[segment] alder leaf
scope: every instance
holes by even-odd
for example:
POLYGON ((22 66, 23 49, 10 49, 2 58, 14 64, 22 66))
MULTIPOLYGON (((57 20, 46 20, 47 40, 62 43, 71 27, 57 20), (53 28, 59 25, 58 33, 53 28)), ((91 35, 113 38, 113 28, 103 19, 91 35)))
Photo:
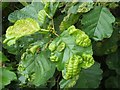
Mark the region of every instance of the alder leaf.
POLYGON ((43 3, 39 2, 35 2, 31 4, 30 4, 23 8, 19 10, 17 10, 11 13, 8 17, 8 19, 9 21, 14 23, 15 22, 18 20, 27 18, 31 18, 37 20, 35 21, 39 22, 38 19, 38 12, 44 8, 44 7, 43 3))
POLYGON ((79 75, 79 78, 76 84, 73 88, 97 88, 99 85, 102 78, 102 70, 100 68, 100 64, 96 62, 95 63, 92 67, 91 67, 87 69, 82 70, 79 75))
POLYGON ((120 49, 118 49, 115 53, 108 55, 106 62, 109 68, 110 69, 115 70, 117 74, 119 74, 120 76, 120 49))
POLYGON ((111 88, 112 90, 112 88, 116 89, 120 89, 120 75, 116 75, 118 76, 110 76, 105 82, 105 87, 107 88, 111 88))
POLYGON ((61 31, 63 31, 70 27, 70 26, 74 24, 78 21, 80 14, 67 14, 69 15, 65 16, 59 27, 61 31))
MULTIPOLYGON (((64 65, 66 61, 67 63, 67 59, 68 61, 72 55, 80 55, 80 57, 83 53, 92 55, 93 54, 92 50, 91 41, 87 35, 82 31, 78 29, 75 28, 75 26, 70 26, 67 30, 63 32, 60 36, 54 39, 49 46, 49 48, 51 51, 51 56, 57 56, 56 57, 56 61, 58 56, 58 58, 57 67, 60 71, 64 69, 64 65), (77 44, 77 40, 81 41, 81 44, 83 44, 83 43, 87 45, 85 46, 79 45, 77 44), (85 37, 87 39, 84 41, 85 37), (81 40, 80 38, 81 36, 81 40), (84 38, 82 38, 83 36, 84 38)), ((52 57, 51 58, 52 61, 52 57)))
POLYGON ((29 83, 33 84, 37 86, 38 86, 42 85, 46 83, 48 79, 50 79, 53 75, 55 71, 55 65, 49 61, 51 60, 47 59, 49 58, 49 52, 47 51, 41 51, 38 53, 37 51, 34 55, 32 52, 28 51, 24 53, 21 58, 22 58, 21 62, 19 64, 18 70, 20 75, 19 79, 23 85, 24 84, 25 84, 28 79, 29 83))
POLYGON ((70 26, 67 30, 63 31, 64 32, 59 35, 61 36, 59 36, 52 41, 49 46, 49 49, 51 52, 50 60, 54 63, 55 63, 58 70, 58 71, 62 71, 62 74, 63 80, 60 82, 61 88, 64 87, 69 88, 74 86, 77 80, 77 79, 73 78, 78 76, 79 78, 79 73, 81 73, 81 69, 85 69, 89 68, 94 64, 94 60, 92 56, 93 52, 92 51, 91 41, 87 35, 82 31, 78 29, 74 28, 76 27, 72 25, 73 26, 70 26))
POLYGON ((73 78, 68 80, 62 79, 59 83, 61 89, 65 88, 63 89, 68 88, 69 88, 73 87, 76 83, 76 79, 77 81, 79 79, 79 75, 77 76, 76 76, 73 78))
POLYGON ((16 80, 17 78, 15 73, 9 70, 8 70, 5 68, 0 67, 0 76, 2 79, 0 81, 0 90, 3 88, 5 88, 3 87, 11 83, 12 80, 16 80))
POLYGON ((7 57, 0 51, 0 65, 2 62, 9 61, 7 57))
POLYGON ((8 27, 7 31, 6 32, 6 38, 3 42, 3 43, 7 43, 8 45, 9 46, 15 44, 16 40, 17 40, 22 37, 25 36, 32 34, 40 30, 39 24, 33 19, 29 18, 25 19, 18 20, 13 26, 8 27))
POLYGON ((83 15, 82 22, 83 26, 83 30, 87 33, 85 34, 88 34, 90 38, 94 39, 95 41, 99 41, 104 39, 105 38, 110 38, 112 34, 113 31, 112 24, 115 20, 114 16, 113 16, 109 10, 105 7, 100 6, 96 6, 94 9, 87 13, 83 15))
POLYGON ((119 32, 119 31, 115 29, 113 32, 111 37, 107 39, 97 42, 95 41, 91 44, 93 44, 93 47, 94 55, 103 56, 101 55, 106 55, 116 52, 116 51, 118 47, 117 43, 119 39, 118 40, 119 32))
POLYGON ((38 18, 40 23, 43 24, 44 24, 45 20, 46 20, 47 14, 45 10, 40 10, 38 13, 38 18))

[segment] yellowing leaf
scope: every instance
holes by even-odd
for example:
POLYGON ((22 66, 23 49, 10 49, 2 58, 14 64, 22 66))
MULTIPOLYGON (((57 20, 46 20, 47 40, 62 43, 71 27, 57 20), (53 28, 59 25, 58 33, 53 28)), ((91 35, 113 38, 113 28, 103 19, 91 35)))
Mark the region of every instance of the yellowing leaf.
POLYGON ((3 43, 7 43, 9 46, 15 44, 16 40, 20 38, 21 37, 29 35, 34 33, 40 30, 39 24, 34 20, 30 18, 26 18, 28 19, 23 19, 19 20, 12 26, 8 27, 7 31, 6 32, 6 38, 3 42, 3 43))

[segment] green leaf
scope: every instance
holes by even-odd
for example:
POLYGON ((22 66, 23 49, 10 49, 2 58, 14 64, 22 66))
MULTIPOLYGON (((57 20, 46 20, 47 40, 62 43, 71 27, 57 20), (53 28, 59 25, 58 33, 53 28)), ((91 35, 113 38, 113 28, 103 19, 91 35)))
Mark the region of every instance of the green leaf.
POLYGON ((23 6, 27 6, 29 4, 25 1, 27 0, 18 0, 23 6))
POLYGON ((95 41, 99 41, 104 39, 105 38, 110 38, 110 35, 111 37, 113 31, 112 24, 115 20, 115 19, 114 17, 106 7, 96 6, 94 9, 86 14, 84 14, 82 19, 83 29, 89 36, 91 38, 95 40, 95 41))
POLYGON ((97 88, 99 85, 102 78, 102 70, 100 68, 100 64, 96 62, 93 66, 87 69, 84 69, 80 72, 79 77, 79 78, 76 84, 73 88, 97 88))
POLYGON ((78 80, 79 76, 80 75, 76 76, 73 78, 68 80, 62 79, 59 83, 61 89, 65 88, 63 89, 68 88, 69 88, 73 87, 76 83, 76 80, 78 80))
POLYGON ((21 10, 17 10, 10 14, 8 18, 10 22, 15 22, 20 19, 30 18, 34 19, 38 22, 41 27, 46 28, 48 24, 49 20, 48 18, 51 18, 49 19, 53 18, 54 15, 56 11, 59 4, 59 2, 54 2, 56 3, 50 2, 45 3, 47 2, 44 3, 40 2, 33 2, 32 4, 28 5, 22 9, 21 10))
POLYGON ((42 39, 43 41, 42 36, 41 34, 37 32, 37 33, 32 34, 27 36, 24 36, 18 39, 15 44, 14 44, 10 46, 6 45, 6 43, 4 44, 4 48, 8 50, 8 52, 12 54, 19 55, 23 54, 23 52, 25 52, 29 45, 33 43, 42 39))
POLYGON ((120 75, 120 49, 118 49, 117 52, 114 53, 109 55, 107 58, 107 61, 106 62, 109 68, 110 69, 115 70, 117 73, 118 74, 120 75))
POLYGON ((60 32, 60 28, 59 27, 62 21, 65 16, 65 14, 61 15, 60 15, 55 18, 54 19, 54 25, 55 29, 59 34, 60 32))
POLYGON ((72 3, 74 2, 70 3, 72 2, 66 4, 66 5, 63 11, 66 12, 66 10, 68 14, 72 14, 70 13, 74 14, 81 13, 85 13, 89 11, 93 8, 93 3, 94 5, 93 1, 89 2, 79 2, 75 3, 77 2, 72 3))
POLYGON ((2 62, 9 61, 7 57, 0 51, 0 66, 2 62))
POLYGON ((110 2, 106 1, 104 2, 100 2, 98 3, 102 5, 100 6, 104 6, 110 9, 114 9, 118 7, 119 5, 119 3, 115 2, 110 2))
POLYGON ((0 9, 4 9, 3 10, 7 7, 9 6, 9 2, 0 2, 0 9))
MULTIPOLYGON (((69 11, 71 11, 71 10, 68 9, 71 9, 71 7, 78 3, 77 2, 62 2, 62 3, 60 3, 61 6, 60 7, 64 7, 63 10, 61 11, 62 13, 69 13, 69 11)), ((72 10, 72 11, 74 11, 72 10)), ((71 13, 71 12, 70 13, 71 13)))
POLYGON ((30 18, 26 18, 28 19, 23 19, 19 20, 12 26, 8 27, 7 31, 6 32, 6 38, 3 42, 3 43, 7 43, 8 45, 9 46, 15 44, 16 40, 17 40, 22 37, 25 36, 32 34, 40 30, 39 24, 34 20, 30 18))
POLYGON ((93 4, 95 3, 91 2, 82 2, 79 6, 77 12, 81 13, 85 13, 89 11, 93 8, 93 4))
POLYGON ((100 56, 110 54, 116 52, 116 51, 118 47, 117 43, 118 41, 118 37, 119 31, 115 29, 113 32, 112 36, 110 38, 103 40, 100 42, 93 42, 93 47, 94 55, 96 55, 100 56))
POLYGON ((78 3, 74 5, 70 5, 72 6, 67 10, 68 12, 67 13, 69 14, 74 13, 72 14, 77 14, 77 12, 78 8, 81 3, 81 2, 78 3))
MULTIPOLYGON (((58 67, 61 71, 63 68, 64 64, 71 56, 75 54, 82 55, 83 53, 84 51, 84 53, 92 55, 93 54, 92 51, 92 47, 90 41, 90 39, 88 39, 88 41, 84 42, 89 45, 86 47, 83 46, 83 48, 81 45, 77 45, 76 43, 77 39, 78 38, 81 31, 80 31, 73 26, 72 26, 70 27, 65 31, 57 38, 55 40, 54 39, 50 45, 51 47, 51 44, 55 43, 55 51, 53 51, 54 54, 59 57, 60 62, 61 61, 59 65, 58 63, 58 67), (61 49, 59 52, 58 45, 59 47, 61 42, 62 44, 62 42, 66 44, 65 45, 63 49, 62 50, 62 46, 60 49, 61 49), (71 30, 76 30, 76 33, 74 33, 74 31, 71 30), (72 33, 73 32, 73 35, 70 35, 70 33, 72 33), (75 35, 78 33, 78 36, 75 35)), ((84 36, 87 38, 88 38, 86 34, 84 32, 83 35, 84 36)), ((49 48, 51 51, 50 47, 49 48)), ((52 55, 52 52, 51 53, 52 55)))
POLYGON ((108 78, 105 82, 105 87, 108 88, 120 89, 120 76, 118 75, 116 76, 112 76, 108 78))
POLYGON ((49 25, 51 22, 50 21, 52 20, 55 13, 59 4, 59 2, 47 2, 43 3, 45 4, 44 8, 38 12, 38 17, 40 24, 41 27, 46 28, 48 29, 49 25))
POLYGON ((1 64, 5 62, 5 61, 9 61, 7 57, 0 51, 0 90, 6 86, 6 85, 10 84, 11 81, 17 79, 16 74, 13 72, 7 69, 9 69, 9 67, 5 68, 5 66, 2 66, 5 64, 1 64))
POLYGON ((59 27, 61 31, 63 31, 70 27, 70 26, 74 24, 78 21, 80 14, 67 14, 69 15, 65 16, 59 27))
POLYGON ((63 32, 60 36, 54 39, 49 46, 49 48, 51 52, 50 60, 55 63, 56 63, 56 66, 59 71, 62 71, 62 74, 63 78, 67 80, 72 78, 78 74, 81 69, 81 68, 85 68, 85 69, 90 67, 94 64, 94 60, 92 56, 93 53, 92 50, 91 42, 89 38, 84 32, 80 30, 75 28, 74 26, 70 26, 67 30, 63 32))
POLYGON ((50 62, 48 58, 49 56, 49 52, 47 51, 43 51, 37 52, 34 54, 28 51, 24 53, 21 58, 22 58, 21 62, 19 64, 18 70, 21 76, 19 79, 23 84, 26 83, 27 79, 29 82, 29 83, 33 84, 37 86, 38 86, 42 85, 46 83, 48 79, 50 79, 53 75, 55 71, 55 65, 50 62))
POLYGON ((3 88, 5 88, 3 87, 7 85, 10 84, 11 81, 17 79, 16 76, 16 74, 14 72, 10 71, 5 68, 1 68, 0 66, 0 78, 1 76, 2 80, 0 80, 0 90, 3 88))
POLYGON ((45 10, 40 10, 38 13, 38 18, 40 23, 43 24, 44 24, 45 20, 46 20, 47 14, 45 10))
POLYGON ((51 18, 53 18, 54 15, 59 5, 59 2, 47 2, 45 5, 44 9, 51 18))
POLYGON ((14 23, 15 22, 18 20, 28 18, 32 18, 36 20, 38 22, 39 22, 38 19, 38 12, 44 8, 44 5, 40 2, 35 2, 27 6, 20 10, 17 10, 12 13, 8 16, 8 19, 9 21, 14 23))

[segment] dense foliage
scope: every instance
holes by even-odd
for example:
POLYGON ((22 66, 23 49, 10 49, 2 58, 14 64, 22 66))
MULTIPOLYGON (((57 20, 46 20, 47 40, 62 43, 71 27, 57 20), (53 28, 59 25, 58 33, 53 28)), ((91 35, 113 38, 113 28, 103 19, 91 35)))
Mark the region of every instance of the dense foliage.
POLYGON ((117 12, 120 12, 120 2, 92 2, 94 1, 88 2, 45 2, 44 0, 41 2, 34 2, 34 0, 31 2, 6 3, 4 2, 2 3, 3 21, 3 27, 2 29, 3 33, 1 37, 2 51, 0 51, 0 78, 1 76, 0 85, 0 89, 11 88, 48 88, 53 89, 57 88, 57 90, 61 89, 84 88, 92 89, 99 88, 103 89, 108 88, 120 88, 120 14, 117 12), (12 5, 19 7, 17 10, 12 5), (13 10, 9 10, 9 8, 13 8, 13 10), (6 19, 3 17, 9 17, 6 19), (7 23, 5 24, 5 20, 7 23), (8 12, 5 11, 8 10, 8 12))

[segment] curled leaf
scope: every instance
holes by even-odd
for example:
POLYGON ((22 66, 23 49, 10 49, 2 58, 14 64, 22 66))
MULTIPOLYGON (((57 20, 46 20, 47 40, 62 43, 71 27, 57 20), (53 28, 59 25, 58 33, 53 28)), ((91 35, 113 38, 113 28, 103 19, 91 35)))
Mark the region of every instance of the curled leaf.
MULTIPOLYGON (((63 33, 58 37, 53 40, 49 46, 50 47, 51 47, 51 45, 55 45, 56 47, 56 49, 53 49, 49 48, 51 51, 51 55, 50 60, 53 62, 55 62, 56 66, 59 71, 62 71, 62 75, 65 80, 70 80, 79 75, 80 72, 81 74, 81 68, 86 69, 90 67, 94 64, 94 60, 92 56, 93 52, 92 51, 91 41, 88 36, 84 32, 80 30, 75 28, 75 26, 71 25, 73 26, 70 26, 67 30, 63 31, 63 33)), ((67 86, 69 87, 73 86, 76 82, 77 81, 72 81, 74 82, 67 86)))
POLYGON ((75 76, 71 79, 68 80, 62 79, 59 84, 60 86, 60 88, 70 88, 72 87, 77 83, 75 82, 79 79, 79 75, 75 76))
POLYGON ((35 45, 31 47, 30 50, 33 54, 36 52, 39 47, 39 45, 35 45))
POLYGON ((54 51, 56 48, 55 42, 51 42, 53 43, 50 43, 49 47, 48 47, 50 51, 54 51))
POLYGON ((90 67, 94 64, 94 60, 92 56, 93 55, 86 54, 84 54, 82 55, 83 59, 83 64, 82 62, 81 67, 85 69, 90 67))
POLYGON ((57 46, 57 51, 61 52, 62 51, 63 51, 65 47, 65 43, 63 42, 62 41, 58 47, 57 46))
POLYGON ((50 58, 51 61, 56 62, 58 61, 58 57, 54 55, 51 55, 50 58))
POLYGON ((62 72, 63 78, 65 79, 69 79, 74 77, 79 74, 81 68, 78 66, 80 66, 80 62, 81 64, 83 60, 81 56, 77 55, 73 55, 68 61, 67 63, 66 61, 65 68, 62 72))
POLYGON ((76 37, 76 44, 80 46, 85 47, 90 46, 91 42, 91 41, 87 35, 82 31, 77 31, 76 34, 77 34, 76 37))
POLYGON ((76 31, 78 30, 76 29, 75 28, 72 24, 72 26, 68 28, 69 34, 72 34, 76 31))
POLYGON ((25 19, 23 19, 16 21, 16 23, 12 26, 8 27, 7 31, 6 32, 6 38, 3 42, 3 43, 7 43, 9 46, 15 44, 16 40, 17 40, 21 37, 29 35, 34 33, 40 30, 39 24, 33 19, 29 18, 25 19))

